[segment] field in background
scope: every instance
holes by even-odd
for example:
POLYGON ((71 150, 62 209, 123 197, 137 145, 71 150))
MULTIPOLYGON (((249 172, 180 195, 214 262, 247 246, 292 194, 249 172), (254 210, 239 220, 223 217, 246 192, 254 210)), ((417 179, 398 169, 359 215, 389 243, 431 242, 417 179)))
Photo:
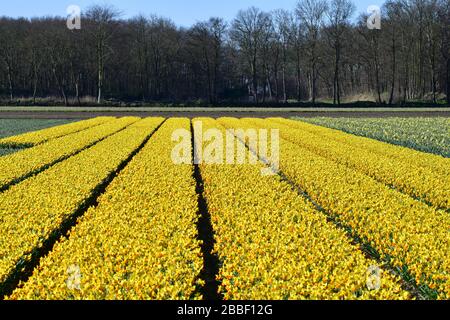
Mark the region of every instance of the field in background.
POLYGON ((314 118, 312 119, 299 119, 315 124, 347 132, 353 134, 367 137, 394 144, 411 148, 421 151, 432 153, 446 157, 450 157, 450 118, 417 118, 405 119, 399 118, 377 119, 361 119, 339 118, 314 118))
MULTIPOLYGON (((55 119, 0 119, 0 139, 3 138, 20 134, 31 131, 39 130, 55 126, 62 125, 73 121, 75 120, 55 119)), ((0 146, 0 156, 8 154, 17 151, 17 149, 6 147, 0 146)))
MULTIPOLYGON (((419 299, 448 299, 450 295, 450 266, 448 229, 450 225, 449 159, 303 122, 278 118, 271 119, 201 118, 191 121, 186 118, 169 119, 128 117, 119 119, 105 117, 63 125, 0 140, 0 145, 30 145, 29 149, 0 158, 0 277, 0 299, 4 295, 12 299, 419 299), (171 157, 174 146, 171 133, 182 128, 191 135, 189 147, 192 153, 195 130, 194 121, 202 121, 204 130, 217 129, 224 134, 226 129, 279 129, 281 159, 278 176, 261 176, 261 169, 270 165, 261 160, 256 164, 233 165, 175 164, 171 157)), ((436 126, 435 132, 446 129, 445 124, 436 126)), ((198 148, 205 149, 208 143, 204 141, 198 148)))
POLYGON ((0 112, 206 112, 228 112, 232 113, 239 112, 256 112, 260 113, 271 112, 346 112, 350 113, 357 112, 367 113, 378 112, 428 112, 432 113, 441 112, 450 112, 450 107, 389 107, 381 108, 373 107, 369 108, 359 107, 287 107, 181 107, 160 106, 158 107, 88 107, 70 107, 22 106, 0 106, 0 112))
POLYGON ((0 119, 0 138, 21 134, 29 131, 33 131, 59 125, 62 125, 73 121, 74 120, 60 119, 0 119))
POLYGON ((39 107, 0 107, 0 119, 86 119, 103 116, 107 116, 122 117, 126 116, 149 117, 162 117, 166 118, 177 117, 184 117, 192 119, 198 117, 210 117, 214 118, 227 117, 234 117, 238 118, 253 117, 259 118, 282 117, 288 118, 292 117, 309 118, 323 117, 342 118, 375 118, 398 117, 408 118, 421 117, 445 117, 450 118, 450 108, 346 108, 324 108, 320 107, 314 108, 309 107, 303 108, 293 108, 283 107, 279 108, 257 107, 243 107, 239 108, 217 107, 212 108, 186 107, 171 107, 167 106, 155 107, 39 107))

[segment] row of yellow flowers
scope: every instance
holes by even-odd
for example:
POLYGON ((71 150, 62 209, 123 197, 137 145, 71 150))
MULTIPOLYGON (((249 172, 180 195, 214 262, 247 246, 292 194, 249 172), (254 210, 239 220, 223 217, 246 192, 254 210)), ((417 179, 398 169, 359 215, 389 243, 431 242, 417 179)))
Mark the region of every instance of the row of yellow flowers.
POLYGON ((200 285, 198 277, 203 266, 199 242, 197 238, 196 222, 198 218, 197 199, 192 165, 175 165, 171 159, 171 133, 178 128, 189 130, 190 121, 186 119, 170 119, 160 128, 142 150, 113 181, 106 191, 99 199, 98 206, 89 210, 72 231, 69 238, 58 243, 48 257, 44 258, 39 267, 23 288, 16 290, 10 298, 17 299, 178 299, 201 298, 195 288, 200 285), (68 282, 71 270, 77 272, 78 279, 73 278, 68 282))
POLYGON ((270 119, 287 125, 293 128, 296 128, 313 133, 344 144, 349 146, 353 146, 357 147, 362 146, 366 149, 377 154, 406 163, 424 167, 440 174, 448 175, 450 168, 450 159, 441 156, 423 152, 400 146, 391 144, 368 138, 352 135, 339 130, 331 129, 323 130, 323 127, 303 122, 286 119, 274 118, 275 119, 270 119))
MULTIPOLYGON (((357 246, 351 244, 346 234, 327 221, 325 217, 285 182, 274 176, 261 176, 262 165, 201 165, 201 173, 204 181, 205 195, 212 222, 216 240, 215 251, 219 256, 221 263, 219 278, 221 282, 220 290, 226 299, 404 299, 410 297, 388 272, 382 272, 380 280, 380 288, 368 287, 368 269, 377 262, 365 258, 357 246)), ((202 121, 204 130, 211 128, 225 130, 217 121, 209 119, 196 119, 202 121)), ((225 120, 224 124, 230 124, 230 120, 225 120)))
POLYGON ((29 260, 35 249, 41 247, 43 243, 68 217, 72 216, 101 183, 129 156, 163 120, 159 118, 139 121, 122 131, 106 139, 92 147, 67 160, 62 162, 43 172, 14 186, 0 195, 0 284, 4 283, 9 274, 13 273, 17 267, 29 260))
MULTIPOLYGON (((415 279, 419 285, 425 285, 437 291, 439 298, 450 298, 450 239, 449 235, 450 221, 450 215, 442 211, 437 211, 426 205, 384 185, 361 173, 311 152, 305 148, 281 138, 281 169, 295 184, 308 193, 310 197, 330 213, 338 216, 341 221, 364 239, 381 254, 383 258, 390 261, 394 266, 408 271, 415 279)), ((238 123, 241 127, 255 127, 255 121, 245 120, 238 123)), ((293 140, 298 133, 292 132, 293 140)), ((264 126, 264 121, 259 124, 264 126)))
POLYGON ((302 122, 294 128, 276 121, 264 120, 254 120, 262 125, 279 128, 281 136, 286 139, 319 155, 344 165, 368 175, 376 180, 394 188, 415 198, 423 200, 436 208, 443 209, 450 209, 450 188, 446 187, 450 185, 450 165, 445 175, 428 167, 424 167, 416 164, 416 162, 405 162, 401 160, 373 152, 366 148, 363 140, 358 146, 348 145, 325 136, 330 129, 317 126, 316 133, 312 133, 307 130, 310 125, 305 123, 305 128, 302 128, 302 122))
POLYGON ((36 131, 28 132, 23 134, 2 139, 0 139, 0 145, 9 147, 20 146, 31 146, 43 143, 48 141, 54 139, 74 133, 82 131, 105 123, 115 119, 112 117, 98 117, 92 119, 70 123, 65 125, 57 126, 36 131))
POLYGON ((72 134, 56 139, 47 142, 28 149, 23 150, 0 158, 0 189, 5 186, 19 180, 23 177, 40 170, 76 153, 110 135, 115 133, 136 122, 140 118, 132 117, 127 117, 108 122, 80 132, 72 134))

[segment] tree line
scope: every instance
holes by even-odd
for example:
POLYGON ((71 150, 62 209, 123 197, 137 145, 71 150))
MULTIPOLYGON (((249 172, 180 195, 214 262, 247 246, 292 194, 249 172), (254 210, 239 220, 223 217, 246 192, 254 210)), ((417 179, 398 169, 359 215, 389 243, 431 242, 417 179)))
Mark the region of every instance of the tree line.
POLYGON ((254 7, 239 12, 233 21, 227 22, 217 16, 188 28, 178 27, 169 19, 157 16, 138 16, 128 19, 121 18, 121 14, 115 7, 94 5, 82 14, 81 30, 68 30, 65 17, 47 17, 27 19, 0 18, 0 96, 5 100, 29 99, 33 104, 40 98, 53 96, 67 104, 80 104, 88 97, 95 97, 96 102, 101 103, 105 100, 134 101, 204 101, 211 104, 223 102, 284 103, 291 101, 328 101, 338 105, 350 99, 372 99, 381 104, 399 104, 411 101, 449 101, 450 81, 450 53, 449 44, 450 22, 450 0, 388 0, 382 8, 381 29, 369 29, 367 25, 368 15, 363 13, 356 17, 355 5, 349 0, 300 0, 293 10, 278 10, 266 12, 254 7))

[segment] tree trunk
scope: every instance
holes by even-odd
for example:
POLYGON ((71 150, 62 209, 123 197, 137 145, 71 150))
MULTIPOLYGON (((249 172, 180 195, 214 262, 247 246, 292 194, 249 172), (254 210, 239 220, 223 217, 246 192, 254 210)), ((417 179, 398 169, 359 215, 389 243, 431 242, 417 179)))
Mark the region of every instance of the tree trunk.
POLYGON ((256 57, 253 58, 252 67, 252 89, 255 103, 258 103, 258 99, 257 84, 257 78, 256 61, 256 57))
POLYGON ((100 104, 102 100, 102 87, 100 83, 99 82, 98 91, 97 103, 100 104))
POLYGON ((102 97, 103 79, 103 73, 102 68, 99 68, 98 73, 98 93, 97 102, 99 105, 102 101, 102 97))
POLYGON ((432 89, 433 103, 436 104, 437 102, 437 96, 436 79, 434 63, 434 58, 432 58, 433 62, 432 63, 431 73, 432 89))
POLYGON ((447 58, 447 62, 446 64, 447 68, 446 73, 446 91, 447 103, 450 107, 450 58, 447 58))
POLYGON ((268 72, 266 79, 267 77, 267 83, 269 95, 269 99, 272 100, 273 98, 272 86, 271 84, 270 75, 268 72))
POLYGON ((33 82, 33 104, 34 106, 36 102, 37 86, 37 75, 35 75, 35 78, 33 82))
POLYGON ((206 67, 207 78, 208 86, 207 88, 208 92, 208 99, 210 104, 214 103, 213 102, 212 82, 211 76, 211 72, 210 63, 206 49, 205 49, 203 54, 204 54, 205 61, 206 67))
POLYGON ((375 70, 375 74, 376 86, 378 103, 381 104, 382 101, 381 96, 380 76, 379 73, 379 66, 378 47, 378 39, 376 38, 374 38, 374 43, 375 47, 374 54, 375 70))
POLYGON ((287 103, 287 99, 286 82, 286 70, 285 66, 283 66, 282 75, 282 80, 283 96, 283 103, 287 103))
POLYGON ((297 100, 300 101, 301 101, 301 62, 300 51, 301 50, 297 49, 297 57, 296 66, 297 84, 297 100))
POLYGON ((315 106, 316 100, 316 75, 316 60, 315 41, 312 45, 312 55, 311 53, 312 61, 312 77, 311 81, 312 85, 311 84, 312 92, 312 102, 313 106, 315 106))
POLYGON ((65 92, 64 87, 61 81, 58 76, 56 69, 56 67, 54 67, 52 68, 53 74, 54 75, 57 85, 57 86, 62 97, 64 101, 65 106, 68 106, 68 101, 67 96, 65 92))
POLYGON ((334 82, 333 89, 334 87, 333 98, 333 104, 336 105, 336 102, 339 106, 340 104, 340 91, 339 76, 339 72, 340 54, 339 43, 338 43, 334 46, 336 46, 335 55, 335 67, 334 78, 334 82))
POLYGON ((102 40, 100 40, 98 51, 98 92, 97 103, 100 104, 101 104, 102 100, 102 98, 103 78, 104 77, 103 72, 104 68, 103 59, 103 47, 102 40))
POLYGON ((64 105, 67 106, 69 105, 67 96, 63 87, 61 90, 63 97, 64 101, 64 105))
POLYGON ((391 105, 393 104, 394 96, 395 85, 396 65, 396 53, 395 34, 395 30, 393 31, 392 42, 392 69, 391 88, 389 101, 389 105, 391 105))
POLYGON ((279 97, 280 93, 279 88, 279 73, 278 66, 279 65, 275 64, 274 69, 274 86, 275 86, 274 90, 275 94, 275 98, 276 102, 279 102, 279 97))
POLYGON ((14 89, 12 77, 12 73, 11 68, 8 62, 7 65, 7 71, 8 81, 10 97, 10 101, 12 101, 14 97, 14 89))
POLYGON ((312 77, 311 81, 312 95, 312 103, 314 107, 316 100, 316 70, 315 63, 314 61, 312 68, 312 73, 311 77, 312 77))
POLYGON ((81 105, 80 97, 79 86, 79 77, 78 77, 75 83, 76 95, 77 102, 80 107, 81 105))

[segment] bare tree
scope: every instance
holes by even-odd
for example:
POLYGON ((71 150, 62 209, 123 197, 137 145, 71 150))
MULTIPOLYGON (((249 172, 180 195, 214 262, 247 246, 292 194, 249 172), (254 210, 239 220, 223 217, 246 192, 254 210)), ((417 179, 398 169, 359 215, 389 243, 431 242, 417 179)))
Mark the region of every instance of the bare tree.
POLYGON ((102 91, 104 86, 105 66, 112 52, 111 43, 117 20, 120 17, 121 13, 113 7, 108 5, 103 6, 95 5, 86 10, 85 16, 88 22, 87 27, 91 34, 95 43, 96 51, 96 59, 98 80, 97 85, 98 91, 97 102, 101 104, 102 98, 102 91))
POLYGON ((283 102, 286 103, 288 98, 287 93, 287 79, 288 57, 289 50, 294 39, 296 35, 295 23, 293 15, 289 11, 285 10, 277 10, 274 12, 275 32, 278 41, 281 48, 282 56, 282 80, 283 102))
POLYGON ((446 91, 447 104, 450 105, 450 0, 441 0, 439 3, 439 7, 438 11, 440 31, 440 47, 443 60, 442 65, 443 73, 445 76, 446 87, 446 91))
POLYGON ((317 79, 318 75, 317 71, 318 59, 318 47, 321 29, 324 24, 324 17, 327 11, 328 6, 326 0, 300 0, 297 5, 296 12, 302 25, 306 28, 307 50, 309 56, 311 72, 311 95, 312 103, 315 104, 317 93, 317 79))
POLYGON ((9 95, 11 102, 14 98, 15 84, 15 78, 17 71, 20 62, 18 61, 20 48, 20 44, 19 42, 21 38, 19 33, 22 25, 23 28, 25 20, 14 20, 6 18, 0 18, 0 60, 6 68, 6 72, 8 84, 9 95))
POLYGON ((47 31, 51 31, 51 35, 46 36, 43 43, 45 48, 45 54, 48 59, 52 75, 59 93, 67 107, 68 103, 67 89, 69 80, 67 76, 69 72, 68 66, 70 65, 69 58, 70 47, 69 46, 69 39, 67 35, 69 31, 65 28, 61 28, 59 24, 59 20, 55 19, 48 23, 47 31))
POLYGON ((349 0, 332 0, 330 6, 327 11, 328 23, 327 33, 330 44, 334 51, 334 69, 333 92, 333 104, 337 104, 340 105, 341 101, 340 70, 341 56, 342 55, 343 43, 346 31, 350 28, 350 20, 356 9, 355 5, 349 0))
POLYGON ((271 101, 273 97, 272 74, 278 72, 279 58, 280 54, 279 51, 278 44, 275 39, 275 32, 273 22, 273 17, 269 12, 267 23, 264 28, 262 34, 262 42, 260 58, 261 62, 262 70, 261 78, 264 78, 263 85, 263 103, 266 102, 267 95, 271 101), (272 70, 272 66, 275 66, 276 71, 272 70))
POLYGON ((293 51, 295 70, 296 94, 297 100, 300 101, 302 100, 302 66, 304 62, 304 54, 305 42, 306 38, 303 26, 302 27, 301 21, 297 18, 293 18, 291 26, 291 43, 293 51))
POLYGON ((437 0, 429 0, 426 5, 424 10, 425 22, 424 35, 425 33, 425 47, 427 51, 426 55, 428 58, 431 81, 431 92, 433 103, 437 103, 437 68, 438 54, 440 38, 446 35, 439 35, 440 28, 439 21, 439 9, 437 0))
POLYGON ((212 45, 214 55, 213 72, 213 78, 212 82, 213 86, 212 92, 213 98, 213 103, 216 103, 218 99, 219 73, 222 64, 223 46, 225 40, 227 29, 227 25, 225 21, 221 18, 210 18, 208 25, 210 32, 212 36, 213 46, 212 45))
POLYGON ((217 94, 218 80, 222 57, 222 52, 225 33, 226 28, 226 24, 222 18, 212 18, 206 22, 200 22, 194 25, 189 32, 189 47, 190 51, 194 57, 201 57, 203 61, 202 66, 203 71, 206 75, 209 101, 212 104, 217 102, 217 94))
POLYGON ((382 102, 381 70, 380 51, 380 30, 369 30, 366 23, 368 16, 363 14, 359 17, 356 29, 359 37, 358 39, 358 52, 361 59, 366 66, 367 72, 367 92, 371 92, 375 87, 376 95, 378 104, 382 102))
POLYGON ((392 105, 394 101, 394 96, 396 80, 397 70, 397 56, 398 38, 397 31, 401 28, 400 21, 402 8, 402 4, 396 1, 389 0, 385 3, 384 8, 386 18, 385 19, 386 23, 384 25, 389 29, 390 37, 391 59, 391 66, 392 64, 391 73, 391 78, 389 98, 389 105, 392 105))
POLYGON ((250 68, 251 76, 251 91, 255 102, 258 102, 258 79, 259 65, 258 60, 260 56, 262 48, 267 37, 267 30, 270 28, 271 22, 269 15, 254 7, 252 7, 244 11, 240 11, 232 24, 231 35, 231 39, 236 42, 250 68))
POLYGON ((45 32, 46 22, 45 20, 35 19, 33 22, 33 29, 30 24, 29 34, 30 34, 27 40, 30 63, 30 72, 32 80, 32 94, 33 104, 37 103, 36 102, 36 98, 40 76, 41 71, 43 66, 45 62, 45 53, 44 49, 42 45, 46 39, 42 36, 45 32), (40 32, 37 34, 33 34, 32 30, 40 32))
POLYGON ((138 78, 140 95, 143 102, 148 94, 149 78, 148 80, 149 72, 149 23, 148 19, 141 15, 134 18, 129 21, 130 25, 130 32, 133 39, 133 44, 130 49, 133 53, 133 61, 137 78, 138 78))

